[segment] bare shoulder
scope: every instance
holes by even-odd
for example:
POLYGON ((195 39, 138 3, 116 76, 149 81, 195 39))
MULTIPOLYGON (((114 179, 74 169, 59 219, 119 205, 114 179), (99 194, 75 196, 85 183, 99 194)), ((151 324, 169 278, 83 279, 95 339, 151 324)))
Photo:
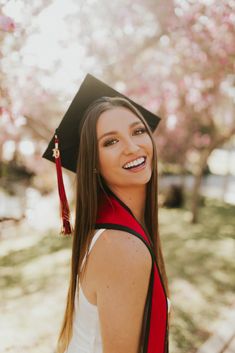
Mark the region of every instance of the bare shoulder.
POLYGON ((106 229, 102 234, 102 235, 97 242, 95 253, 95 258, 97 266, 117 265, 124 266, 124 265, 137 267, 137 269, 142 266, 147 269, 151 268, 152 261, 150 253, 147 247, 141 239, 136 236, 125 231, 109 229, 106 229))
POLYGON ((95 273, 94 273, 96 293, 104 286, 108 283, 114 287, 122 286, 123 287, 128 286, 132 282, 141 287, 147 285, 151 270, 152 264, 152 259, 149 250, 142 240, 136 236, 125 231, 110 229, 112 230, 105 230, 100 238, 98 239, 96 249, 95 249, 93 258, 95 266, 95 273))

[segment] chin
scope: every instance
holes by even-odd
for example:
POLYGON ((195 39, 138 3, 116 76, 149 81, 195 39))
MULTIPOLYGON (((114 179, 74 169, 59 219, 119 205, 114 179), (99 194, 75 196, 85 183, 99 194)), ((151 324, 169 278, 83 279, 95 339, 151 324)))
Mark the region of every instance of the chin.
POLYGON ((121 187, 130 187, 143 185, 147 184, 150 180, 152 175, 152 171, 149 167, 145 172, 146 173, 131 173, 130 171, 129 175, 125 173, 125 174, 118 172, 114 174, 116 175, 109 175, 107 182, 110 185, 115 185, 121 187))
POLYGON ((151 174, 150 173, 147 175, 143 175, 143 176, 138 178, 134 177, 131 178, 131 175, 126 181, 126 185, 132 186, 137 185, 135 186, 145 185, 149 182, 151 178, 151 174))

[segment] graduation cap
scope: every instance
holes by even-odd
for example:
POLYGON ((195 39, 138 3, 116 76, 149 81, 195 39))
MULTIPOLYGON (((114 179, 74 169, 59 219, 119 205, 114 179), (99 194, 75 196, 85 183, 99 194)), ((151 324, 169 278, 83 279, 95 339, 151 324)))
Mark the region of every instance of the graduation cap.
POLYGON ((43 157, 55 163, 57 171, 58 188, 61 204, 61 213, 63 221, 62 234, 71 234, 71 228, 69 220, 69 209, 64 187, 62 175, 62 167, 76 173, 79 147, 80 140, 79 136, 79 132, 81 128, 81 123, 85 112, 90 105, 96 100, 102 97, 119 97, 124 98, 134 105, 135 108, 140 111, 153 133, 161 119, 156 115, 152 113, 122 94, 107 85, 90 74, 87 74, 73 100, 65 114, 62 120, 43 155, 43 157))

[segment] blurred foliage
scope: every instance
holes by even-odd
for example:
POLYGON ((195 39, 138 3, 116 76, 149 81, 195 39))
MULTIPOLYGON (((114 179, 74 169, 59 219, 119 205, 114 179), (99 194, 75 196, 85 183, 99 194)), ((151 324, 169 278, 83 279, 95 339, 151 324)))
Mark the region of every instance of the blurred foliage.
MULTIPOLYGON (((160 161, 158 161, 158 169, 160 174, 164 176, 165 175, 193 175, 192 172, 191 168, 188 169, 187 167, 183 169, 181 165, 176 163, 169 163, 165 162, 163 163, 160 161)), ((203 170, 203 175, 210 175, 211 173, 209 168, 207 164, 203 170)))
MULTIPOLYGON (((97 0, 78 2, 74 0, 67 1, 66 5, 56 0, 43 0, 31 2, 9 0, 5 2, 0 12, 0 38, 2 58, 1 65, 1 86, 0 107, 2 135, 0 141, 0 155, 2 145, 9 139, 19 142, 23 139, 32 139, 41 153, 61 118, 86 73, 90 72, 158 114, 163 118, 156 134, 156 141, 162 161, 170 163, 178 163, 183 167, 194 172, 199 161, 192 160, 192 153, 199 155, 205 149, 212 149, 227 142, 235 132, 234 107, 234 48, 235 28, 233 16, 234 1, 206 1, 176 0, 127 2, 123 0, 111 3, 107 0, 102 0, 102 7, 97 0)), ((36 162, 30 166, 37 169, 36 162)))
POLYGON ((8 181, 9 183, 17 181, 20 181, 24 179, 30 179, 35 174, 31 171, 27 170, 27 168, 23 165, 21 165, 13 160, 12 161, 6 162, 0 162, 0 178, 3 179, 8 179, 8 181))
POLYGON ((181 208, 183 205, 185 201, 184 192, 184 190, 182 186, 175 184, 171 184, 168 188, 166 192, 162 206, 168 208, 181 208))
POLYGON ((3 3, 0 13, 0 38, 2 59, 0 65, 1 86, 0 91, 0 126, 2 133, 0 137, 0 159, 5 157, 9 140, 16 151, 21 153, 24 164, 38 174, 45 173, 47 163, 43 163, 41 157, 49 140, 87 72, 91 73, 159 115, 162 120, 155 134, 159 155, 163 163, 179 165, 182 173, 190 171, 195 177, 192 205, 193 221, 197 222, 197 207, 199 190, 202 176, 207 167, 208 158, 214 150, 230 142, 235 133, 235 101, 234 88, 235 26, 233 14, 235 8, 234 1, 192 0, 139 1, 135 2, 102 0, 102 7, 97 0, 82 1, 68 0, 66 3, 54 0, 43 0, 30 2, 9 0, 3 3))

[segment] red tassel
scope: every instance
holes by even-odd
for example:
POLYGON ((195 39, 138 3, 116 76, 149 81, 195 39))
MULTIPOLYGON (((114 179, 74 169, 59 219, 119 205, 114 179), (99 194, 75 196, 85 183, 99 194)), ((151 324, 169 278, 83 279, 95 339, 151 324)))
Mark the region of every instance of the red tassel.
POLYGON ((55 147, 53 150, 53 157, 55 157, 56 168, 57 172, 58 189, 60 200, 60 205, 61 215, 63 223, 61 231, 61 234, 66 235, 71 235, 72 233, 72 228, 70 224, 70 212, 68 203, 65 191, 63 180, 61 162, 59 147, 59 141, 57 136, 55 133, 55 147))

